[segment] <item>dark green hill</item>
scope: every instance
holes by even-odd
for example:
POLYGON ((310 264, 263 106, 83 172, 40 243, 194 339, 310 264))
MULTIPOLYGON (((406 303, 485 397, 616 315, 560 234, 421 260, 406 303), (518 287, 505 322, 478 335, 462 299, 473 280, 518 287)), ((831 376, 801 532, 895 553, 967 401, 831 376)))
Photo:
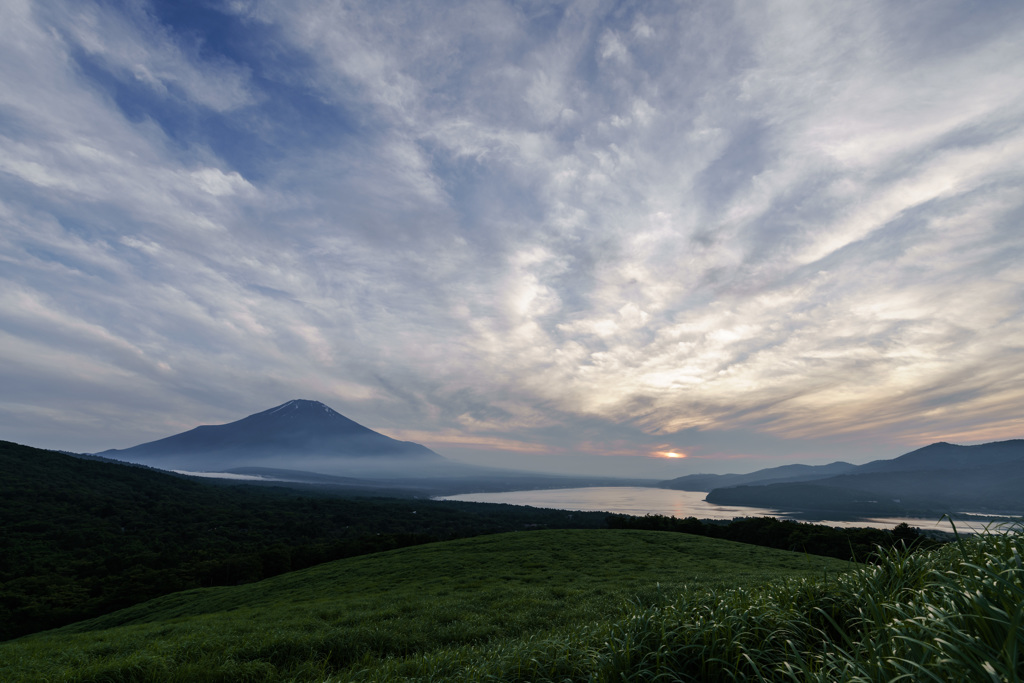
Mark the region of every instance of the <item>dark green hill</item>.
POLYGON ((140 467, 82 458, 0 441, 0 612, 0 640, 110 612, 164 594, 195 587, 246 583, 331 560, 431 541, 536 527, 602 527, 606 521, 602 513, 576 513, 498 505, 373 498, 346 498, 278 488, 217 484, 140 467))

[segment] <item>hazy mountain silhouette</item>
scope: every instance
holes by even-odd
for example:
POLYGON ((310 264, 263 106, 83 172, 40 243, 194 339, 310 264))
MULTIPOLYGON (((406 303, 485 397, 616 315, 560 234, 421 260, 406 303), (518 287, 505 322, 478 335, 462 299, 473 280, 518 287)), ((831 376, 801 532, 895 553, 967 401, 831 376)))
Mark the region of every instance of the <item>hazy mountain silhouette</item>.
POLYGON ((1024 457, 1024 440, 1018 439, 967 446, 941 442, 931 444, 893 459, 873 461, 856 467, 856 473, 909 471, 926 470, 965 470, 987 468, 997 464, 1021 461, 1024 457))
POLYGON ((966 512, 1024 514, 1024 440, 1011 440, 970 446, 953 445, 942 441, 889 460, 879 460, 855 467, 840 475, 799 482, 758 482, 737 486, 714 488, 705 499, 717 504, 758 506, 793 511, 820 511, 841 512, 863 516, 882 515, 966 512))
POLYGON ((847 462, 835 462, 829 464, 816 466, 799 464, 795 464, 763 469, 747 474, 700 474, 688 475, 659 483, 659 487, 678 490, 693 491, 710 491, 717 488, 774 483, 808 481, 830 477, 845 473, 858 467, 847 462))
POLYGON ((372 467, 358 467, 354 469, 379 469, 383 466, 399 467, 404 464, 438 464, 446 462, 440 455, 420 444, 393 439, 354 422, 319 401, 297 399, 228 424, 199 426, 189 431, 125 449, 112 449, 98 454, 106 457, 168 469, 184 469, 200 471, 217 471, 246 466, 272 466, 305 469, 314 462, 318 467, 312 471, 330 471, 331 460, 362 461, 372 467))

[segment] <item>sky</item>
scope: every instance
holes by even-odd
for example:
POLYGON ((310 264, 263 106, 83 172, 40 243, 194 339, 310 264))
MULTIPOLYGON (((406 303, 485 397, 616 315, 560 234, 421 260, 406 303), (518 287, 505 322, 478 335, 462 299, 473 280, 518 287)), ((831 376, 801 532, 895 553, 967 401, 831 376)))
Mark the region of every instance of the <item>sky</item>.
POLYGON ((79 453, 124 448, 206 424, 227 423, 296 398, 319 400, 370 428, 465 462, 538 470, 667 477, 702 472, 744 472, 788 463, 867 462, 940 441, 972 443, 1024 437, 1024 4, 1017 2, 655 2, 196 0, 192 2, 7 0, 0 4, 0 439, 79 453))

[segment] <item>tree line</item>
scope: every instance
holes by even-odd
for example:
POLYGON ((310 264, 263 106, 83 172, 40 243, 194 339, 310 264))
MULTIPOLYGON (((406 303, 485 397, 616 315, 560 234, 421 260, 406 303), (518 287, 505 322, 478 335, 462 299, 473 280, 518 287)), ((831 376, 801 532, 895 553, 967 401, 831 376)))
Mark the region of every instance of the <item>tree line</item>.
POLYGON ((941 542, 902 522, 891 530, 858 527, 840 528, 768 517, 737 518, 729 522, 702 521, 690 516, 682 519, 663 515, 648 515, 641 517, 622 515, 608 516, 607 523, 610 528, 654 530, 686 533, 859 562, 872 562, 877 558, 879 549, 898 547, 919 548, 933 548, 941 542))

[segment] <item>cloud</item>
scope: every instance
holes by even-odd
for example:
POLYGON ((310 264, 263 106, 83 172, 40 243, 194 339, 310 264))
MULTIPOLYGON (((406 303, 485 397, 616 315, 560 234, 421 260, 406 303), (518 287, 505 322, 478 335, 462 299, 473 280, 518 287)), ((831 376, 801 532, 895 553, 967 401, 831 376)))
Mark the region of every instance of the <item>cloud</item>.
POLYGON ((223 113, 252 104, 256 101, 246 69, 225 58, 205 59, 201 56, 204 46, 174 35, 153 16, 143 4, 131 2, 118 8, 87 0, 69 5, 63 5, 51 12, 39 11, 73 45, 88 59, 99 63, 117 79, 128 84, 141 84, 162 97, 183 97, 195 104, 223 113))
POLYGON ((238 193, 247 194, 255 192, 255 188, 238 173, 233 171, 227 174, 216 168, 204 168, 194 171, 190 174, 202 190, 217 197, 238 194, 238 193))
POLYGON ((680 449, 699 462, 710 438, 753 456, 752 433, 774 451, 863 447, 859 434, 898 444, 948 435, 1013 434, 1024 364, 1020 350, 1022 131, 1022 12, 1013 7, 769 4, 605 6, 480 3, 309 2, 237 2, 212 10, 217 22, 183 23, 159 4, 7 3, 0 33, 0 203, 5 386, 15 395, 38 380, 28 420, 40 436, 55 404, 68 413, 63 448, 82 424, 109 424, 119 410, 136 411, 138 441, 165 435, 174 423, 226 421, 296 396, 314 396, 371 426, 511 452, 680 449), (609 425, 600 437, 568 437, 594 421, 609 425), (66 400, 50 362, 69 368, 66 400), (91 385, 102 398, 88 410, 78 406, 91 385))

